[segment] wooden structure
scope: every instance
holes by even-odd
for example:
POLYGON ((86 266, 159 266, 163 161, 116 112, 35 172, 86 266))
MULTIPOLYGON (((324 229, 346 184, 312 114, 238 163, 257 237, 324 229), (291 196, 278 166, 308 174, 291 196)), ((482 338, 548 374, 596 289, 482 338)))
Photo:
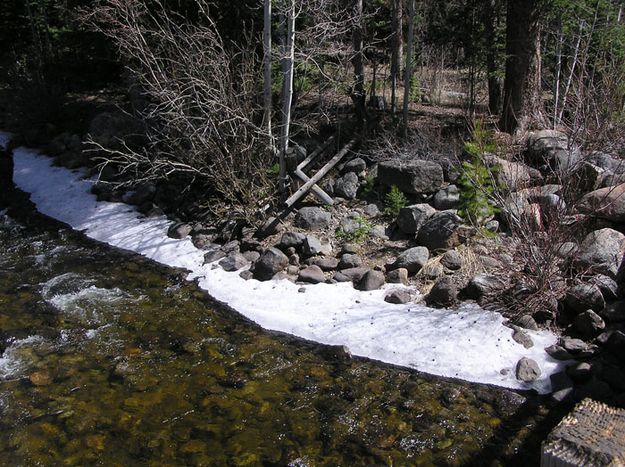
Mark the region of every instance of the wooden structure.
POLYGON ((317 184, 331 169, 335 167, 356 144, 358 140, 354 138, 350 141, 315 174, 311 177, 307 176, 304 171, 314 160, 318 156, 332 143, 333 139, 331 138, 323 145, 315 151, 297 166, 294 171, 294 175, 301 179, 304 183, 293 195, 286 200, 285 204, 287 208, 291 208, 311 190, 322 202, 330 205, 334 204, 334 200, 317 185, 317 184))
POLYGON ((571 413, 564 418, 543 443, 541 461, 541 467, 604 466, 625 466, 625 409, 616 409, 590 399, 584 399, 571 413))

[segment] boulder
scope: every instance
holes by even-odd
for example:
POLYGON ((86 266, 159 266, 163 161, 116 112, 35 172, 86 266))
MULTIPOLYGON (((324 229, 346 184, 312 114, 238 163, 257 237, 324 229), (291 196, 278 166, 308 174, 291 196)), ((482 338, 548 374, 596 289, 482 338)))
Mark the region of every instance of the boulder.
POLYGON ((313 230, 320 230, 328 227, 331 220, 331 214, 320 207, 304 207, 299 209, 296 219, 297 225, 303 228, 313 230))
POLYGON ((598 275, 594 276, 588 281, 597 286, 600 290, 606 302, 616 300, 618 297, 618 285, 615 280, 603 274, 598 275))
POLYGON ((617 186, 601 188, 584 195, 577 206, 579 212, 593 217, 606 219, 615 222, 625 222, 625 182, 617 186))
POLYGON ((598 312, 601 317, 611 323, 621 323, 625 322, 625 301, 617 301, 606 305, 604 309, 598 312))
POLYGON ((347 162, 343 168, 343 172, 347 173, 351 172, 359 174, 365 171, 367 167, 366 162, 361 158, 357 157, 347 162))
POLYGON ((515 320, 515 324, 520 327, 526 329, 533 330, 537 330, 539 329, 538 325, 536 321, 532 316, 533 315, 526 314, 521 316, 515 320))
POLYGON ((581 313, 589 309, 596 311, 602 310, 605 306, 605 301, 599 288, 595 284, 579 283, 569 288, 566 293, 564 301, 567 309, 575 314, 581 313))
POLYGON ((581 155, 579 149, 570 144, 568 136, 564 133, 556 130, 541 130, 529 134, 527 155, 531 161, 540 165, 547 169, 555 170, 562 174, 572 169, 581 159, 581 155))
POLYGON ((417 237, 417 243, 431 250, 449 249, 459 245, 464 241, 465 232, 459 228, 462 223, 462 219, 453 211, 442 211, 435 214, 429 219, 424 224, 419 230, 417 237))
POLYGON ((578 332, 586 337, 594 337, 601 333, 605 328, 605 322, 598 314, 591 310, 587 310, 577 315, 574 321, 574 325, 578 332))
POLYGON ((432 215, 436 213, 436 210, 428 204, 418 204, 406 207, 401 209, 397 219, 397 223, 401 231, 408 234, 416 234, 423 225, 432 215))
POLYGON ((429 250, 425 247, 413 247, 402 252, 391 266, 391 269, 405 268, 409 273, 413 274, 420 271, 429 259, 429 250))
POLYGON ((214 250, 207 252, 204 256, 204 264, 211 263, 215 261, 217 261, 225 257, 226 253, 221 250, 214 250))
POLYGON ((169 228, 167 233, 168 237, 176 239, 182 239, 188 236, 192 232, 192 228, 189 224, 183 223, 173 223, 169 228))
POLYGON ((465 293, 468 298, 478 300, 485 296, 499 292, 505 288, 505 282, 498 276, 486 274, 478 274, 469 281, 469 283, 465 289, 465 293))
POLYGON ((363 212, 366 216, 371 217, 375 217, 379 216, 381 212, 380 211, 377 205, 373 204, 368 204, 363 210, 363 212))
POLYGON ((580 268, 589 269, 596 273, 604 274, 612 278, 615 278, 620 268, 625 250, 625 235, 615 230, 609 228, 605 228, 591 232, 586 236, 581 245, 580 252, 577 263, 580 268))
POLYGON ((134 205, 139 206, 153 199, 156 193, 156 188, 153 184, 149 183, 145 183, 138 186, 134 191, 130 193, 124 201, 134 205))
POLYGON ((354 286, 357 290, 366 291, 376 290, 384 285, 385 281, 384 273, 380 271, 374 270, 368 270, 358 281, 354 281, 354 286))
POLYGON ((276 248, 270 248, 264 251, 261 256, 255 264, 254 271, 254 277, 259 280, 264 281, 269 280, 279 272, 284 270, 289 263, 288 257, 283 252, 276 248))
POLYGON ((250 263, 242 254, 238 253, 234 253, 222 259, 219 264, 225 271, 232 272, 236 271, 244 267, 249 265, 250 263))
POLYGON ((520 328, 515 326, 513 329, 512 337, 514 341, 522 345, 527 349, 531 348, 534 344, 532 339, 530 335, 524 330, 520 328))
POLYGON ((353 254, 346 253, 342 255, 338 265, 338 269, 345 269, 356 268, 361 266, 363 262, 360 256, 353 254))
POLYGON ((511 191, 515 191, 541 183, 543 179, 542 175, 539 171, 528 166, 522 163, 509 161, 493 155, 486 155, 484 159, 487 166, 494 169, 493 174, 497 185, 503 189, 511 191))
POLYGON ((325 276, 323 272, 319 266, 313 265, 305 268, 300 271, 299 272, 298 280, 304 282, 316 284, 316 283, 320 283, 325 281, 325 276))
POLYGON ((339 196, 348 199, 352 199, 356 198, 359 185, 358 180, 358 176, 353 172, 348 172, 342 177, 336 179, 334 187, 334 193, 339 196))
POLYGON ((315 258, 311 264, 318 266, 322 271, 330 271, 338 268, 339 261, 337 258, 329 257, 324 257, 322 258, 315 258))
POLYGON ((444 210, 453 209, 458 207, 460 202, 460 194, 457 186, 452 184, 447 187, 440 190, 435 194, 434 199, 434 207, 438 210, 444 210))
POLYGON ((315 256, 321 254, 323 250, 322 244, 321 244, 320 240, 313 236, 307 235, 304 240, 302 247, 302 252, 307 256, 315 256))
POLYGON ((351 281, 356 282, 360 280, 369 269, 365 267, 358 267, 346 269, 339 271, 334 275, 334 279, 338 282, 349 282, 351 281))
POLYGON ((562 346, 554 344, 545 348, 545 352, 552 358, 556 360, 563 361, 571 360, 574 358, 572 354, 562 346))
POLYGON ((625 162, 621 158, 613 156, 613 155, 597 151, 588 154, 584 160, 606 171, 608 171, 618 175, 625 174, 625 162))
POLYGON ((441 165, 435 162, 422 160, 392 160, 383 162, 378 165, 378 179, 379 183, 388 187, 395 185, 401 192, 413 194, 433 193, 440 189, 443 183, 443 171, 441 165))
POLYGON ((440 262, 441 265, 450 270, 456 271, 462 268, 463 262, 463 258, 457 250, 449 250, 442 255, 440 262))
POLYGON ((298 232, 286 232, 283 233, 279 242, 276 246, 281 250, 285 251, 289 248, 295 248, 296 250, 301 248, 307 236, 298 232))
POLYGON ((404 268, 397 268, 387 273, 387 281, 390 283, 400 283, 404 285, 408 285, 408 270, 404 268))
POLYGON ((529 383, 537 380, 540 376, 542 372, 538 364, 534 360, 524 357, 517 362, 516 368, 516 378, 520 381, 529 383))
POLYGON ((441 278, 435 283, 427 297, 427 303, 433 305, 446 306, 450 306, 454 304, 457 298, 458 292, 456 285, 452 278, 447 276, 441 278))
POLYGON ((394 304, 402 304, 409 303, 412 298, 411 293, 407 290, 401 289, 403 290, 394 290, 390 292, 385 296, 384 300, 389 303, 394 304))
POLYGON ((248 262, 253 263, 257 261, 260 257, 260 253, 257 251, 249 250, 251 251, 247 251, 242 254, 243 256, 248 262))

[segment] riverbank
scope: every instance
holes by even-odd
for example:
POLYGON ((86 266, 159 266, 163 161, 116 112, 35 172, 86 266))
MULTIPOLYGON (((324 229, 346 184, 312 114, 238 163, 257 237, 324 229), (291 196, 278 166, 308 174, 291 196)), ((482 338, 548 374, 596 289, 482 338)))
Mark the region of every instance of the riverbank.
POLYGON ((475 305, 465 305, 457 310, 433 309, 414 304, 396 305, 385 302, 384 296, 393 285, 386 285, 380 291, 360 292, 345 284, 319 284, 302 286, 286 281, 245 281, 236 273, 229 273, 213 264, 204 264, 204 251, 197 250, 188 238, 177 240, 166 236, 171 223, 164 217, 146 218, 131 207, 121 203, 99 202, 89 193, 94 180, 85 179, 85 172, 53 167, 51 159, 24 148, 15 150, 15 182, 23 190, 31 193, 31 198, 41 212, 66 223, 94 239, 141 254, 164 264, 189 270, 188 280, 195 280, 213 296, 264 327, 323 343, 346 346, 353 354, 408 367, 432 374, 517 389, 533 389, 542 393, 550 392, 549 376, 562 370, 564 365, 545 354, 544 348, 557 342, 556 336, 546 331, 529 331, 535 346, 528 349, 512 339, 512 330, 503 325, 504 319, 497 313, 484 310, 475 305), (538 362, 542 371, 541 377, 532 383, 524 383, 516 379, 514 367, 523 356, 538 362))

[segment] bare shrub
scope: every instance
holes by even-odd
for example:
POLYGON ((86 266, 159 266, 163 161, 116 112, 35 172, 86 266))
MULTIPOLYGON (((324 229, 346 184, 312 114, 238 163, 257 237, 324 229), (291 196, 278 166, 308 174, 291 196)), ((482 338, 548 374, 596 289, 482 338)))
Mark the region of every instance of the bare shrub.
POLYGON ((192 22, 174 13, 162 1, 124 0, 101 0, 81 16, 83 20, 114 41, 129 70, 143 91, 148 103, 139 113, 146 124, 148 144, 142 148, 132 148, 125 144, 114 150, 95 145, 104 155, 104 164, 116 164, 131 178, 128 183, 182 176, 185 180, 203 182, 216 197, 209 206, 217 214, 228 217, 241 217, 252 222, 271 199, 274 189, 267 173, 272 155, 267 146, 268 138, 262 130, 262 109, 256 101, 262 75, 256 72, 260 62, 249 47, 224 43, 208 13, 208 1, 198 0, 199 18, 192 22))

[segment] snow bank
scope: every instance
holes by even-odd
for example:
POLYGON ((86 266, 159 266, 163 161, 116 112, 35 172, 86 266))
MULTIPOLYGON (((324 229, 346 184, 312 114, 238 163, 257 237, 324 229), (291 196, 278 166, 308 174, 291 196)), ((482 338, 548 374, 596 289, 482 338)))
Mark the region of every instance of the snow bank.
MULTIPOLYGON (((457 311, 433 309, 412 304, 394 305, 383 302, 384 295, 393 285, 371 292, 358 292, 348 284, 321 284, 305 286, 305 293, 298 292, 301 286, 285 281, 246 281, 213 265, 203 265, 203 253, 193 247, 190 239, 176 240, 167 237, 168 220, 164 217, 147 219, 125 204, 98 201, 88 192, 93 181, 85 179, 83 171, 71 171, 51 165, 52 160, 31 150, 20 148, 15 151, 15 184, 29 193, 41 212, 69 224, 94 239, 144 255, 161 263, 190 270, 189 280, 198 279, 200 286, 216 298, 267 329, 280 331, 323 343, 347 346, 353 354, 412 368, 431 374, 518 389, 535 389, 543 394, 550 391, 549 375, 562 369, 560 363, 550 358, 542 349, 556 342, 556 336, 547 332, 529 332, 535 344, 530 350, 512 340, 512 330, 502 325, 504 319, 500 314, 483 310, 474 305, 466 305, 457 311), (542 369, 542 378, 531 384, 520 383, 515 377, 515 364, 522 356, 536 360, 542 369)), ((0 133, 0 144, 8 137, 0 133)))

